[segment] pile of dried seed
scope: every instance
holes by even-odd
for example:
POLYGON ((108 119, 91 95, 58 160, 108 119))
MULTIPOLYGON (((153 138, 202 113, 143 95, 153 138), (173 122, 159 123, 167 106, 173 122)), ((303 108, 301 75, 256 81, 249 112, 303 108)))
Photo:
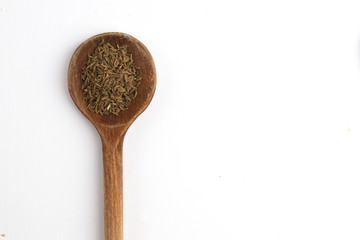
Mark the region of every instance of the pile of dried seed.
POLYGON ((135 65, 131 54, 127 52, 127 45, 114 47, 110 44, 101 42, 93 54, 89 55, 81 74, 83 95, 84 93, 84 99, 87 103, 87 109, 93 112, 103 115, 107 115, 110 113, 117 115, 121 111, 126 110, 137 95, 137 88, 140 83, 139 70, 135 65))

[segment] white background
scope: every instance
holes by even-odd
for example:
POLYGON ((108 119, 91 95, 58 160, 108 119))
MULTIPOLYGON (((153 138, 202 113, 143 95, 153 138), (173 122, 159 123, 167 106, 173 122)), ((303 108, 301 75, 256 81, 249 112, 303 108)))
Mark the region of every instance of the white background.
POLYGON ((156 93, 150 106, 129 129, 124 142, 124 216, 125 240, 241 240, 320 240, 360 240, 360 13, 360 2, 342 0, 268 1, 264 0, 246 1, 164 1, 67 0, 57 1, 35 0, 0 0, 0 235, 0 240, 103 240, 102 162, 100 138, 91 123, 77 110, 67 91, 67 69, 72 53, 81 42, 98 33, 116 31, 128 33, 142 41, 152 53, 157 68, 158 80, 156 93))

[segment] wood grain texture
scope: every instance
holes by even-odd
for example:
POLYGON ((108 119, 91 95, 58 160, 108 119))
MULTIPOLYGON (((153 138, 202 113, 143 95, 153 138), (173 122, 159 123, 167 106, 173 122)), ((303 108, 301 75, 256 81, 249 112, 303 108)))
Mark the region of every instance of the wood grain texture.
MULTIPOLYGON (((122 155, 122 145, 124 137, 123 133, 120 138, 110 135, 102 137, 103 161, 104 183, 104 213, 105 239, 123 239, 123 181, 122 174, 123 170, 122 155)), ((108 133, 110 134, 113 132, 109 131, 108 133)))
POLYGON ((103 154, 104 192, 104 228, 105 240, 123 240, 123 182, 122 171, 123 167, 122 154, 122 146, 125 134, 131 124, 147 107, 151 101, 156 87, 156 72, 154 63, 150 53, 142 43, 130 35, 122 33, 112 32, 97 35, 83 42, 76 50, 71 59, 68 71, 68 86, 69 92, 74 102, 80 111, 93 123, 101 137, 103 154), (89 54, 91 54, 103 39, 105 43, 109 43, 114 46, 119 45, 128 45, 128 52, 132 54, 135 65, 140 68, 141 83, 138 87, 138 92, 137 96, 126 111, 120 112, 117 116, 112 114, 108 115, 101 115, 93 113, 86 109, 86 103, 83 99, 83 95, 81 87, 81 71, 89 54))

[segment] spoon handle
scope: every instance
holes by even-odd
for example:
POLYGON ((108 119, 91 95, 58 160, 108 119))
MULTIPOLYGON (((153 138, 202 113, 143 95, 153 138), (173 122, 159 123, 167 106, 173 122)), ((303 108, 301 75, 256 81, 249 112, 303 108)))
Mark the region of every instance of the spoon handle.
POLYGON ((123 134, 120 138, 116 137, 114 142, 114 135, 112 139, 106 138, 102 138, 103 160, 104 182, 104 224, 105 240, 123 240, 123 170, 122 155, 123 141, 124 137, 123 134))

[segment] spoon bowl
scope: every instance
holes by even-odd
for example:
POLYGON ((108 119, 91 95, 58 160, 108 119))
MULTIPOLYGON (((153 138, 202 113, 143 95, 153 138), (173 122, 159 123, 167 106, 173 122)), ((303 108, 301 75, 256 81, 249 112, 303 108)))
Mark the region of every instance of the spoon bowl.
POLYGON ((68 73, 68 88, 71 96, 78 109, 93 123, 100 135, 102 142, 103 162, 104 184, 104 230, 105 240, 123 240, 123 179, 122 174, 123 170, 122 151, 123 140, 126 132, 131 124, 147 107, 152 99, 155 90, 156 82, 156 73, 154 63, 150 53, 147 49, 140 41, 129 35, 122 33, 113 32, 96 35, 83 42, 75 51, 70 62, 68 73), (120 111, 118 115, 102 115, 91 112, 86 107, 86 102, 83 98, 81 74, 82 69, 90 54, 92 54, 99 45, 99 43, 109 43, 114 46, 118 45, 121 46, 126 45, 128 53, 132 54, 133 60, 135 64, 140 70, 140 75, 141 79, 140 84, 137 88, 137 96, 132 101, 128 109, 124 111, 120 111))
POLYGON ((82 43, 76 50, 71 59, 68 72, 68 88, 71 96, 76 105, 83 114, 98 128, 102 126, 114 127, 115 126, 125 126, 129 127, 132 122, 144 111, 151 101, 155 90, 156 82, 156 75, 155 66, 151 54, 141 42, 128 34, 115 32, 105 33, 94 36, 82 43), (81 73, 83 67, 90 53, 91 55, 103 40, 104 43, 109 43, 114 46, 118 45, 120 46, 127 45, 129 54, 131 53, 136 66, 140 68, 140 72, 141 82, 137 89, 137 96, 131 103, 131 104, 126 111, 120 111, 118 115, 111 114, 107 115, 102 115, 91 112, 86 107, 86 102, 83 98, 82 88, 81 73))

